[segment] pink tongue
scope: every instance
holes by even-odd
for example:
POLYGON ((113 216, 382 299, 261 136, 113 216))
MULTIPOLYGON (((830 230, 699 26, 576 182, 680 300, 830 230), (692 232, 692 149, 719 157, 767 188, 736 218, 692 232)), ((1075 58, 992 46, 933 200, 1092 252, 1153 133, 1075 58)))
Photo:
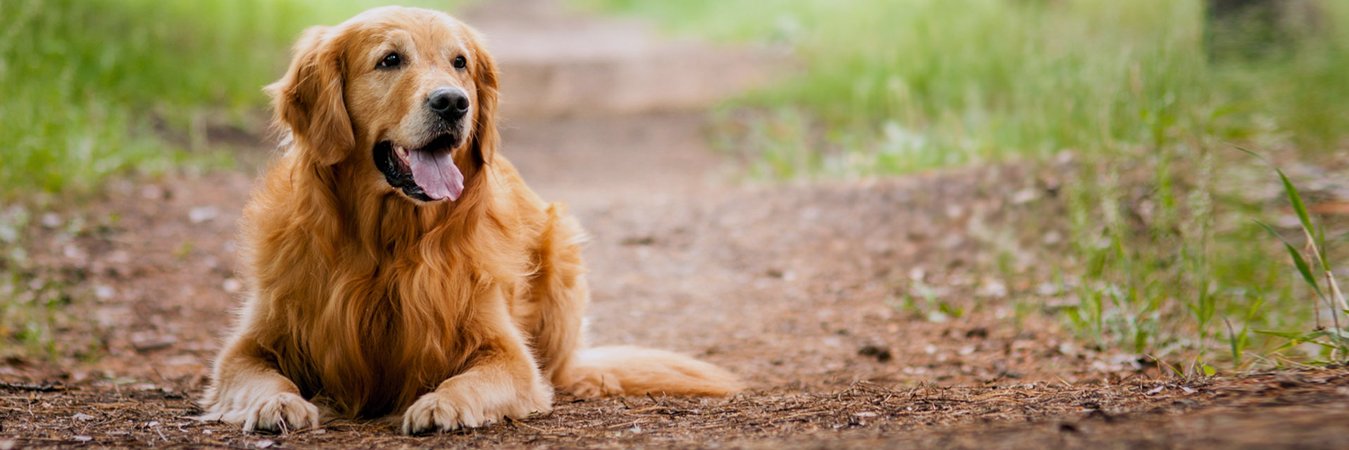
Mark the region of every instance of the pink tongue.
POLYGON ((410 167, 415 183, 420 186, 427 196, 434 200, 448 199, 455 202, 460 196, 464 188, 464 178, 461 172, 454 164, 448 151, 431 152, 419 151, 410 151, 410 167))

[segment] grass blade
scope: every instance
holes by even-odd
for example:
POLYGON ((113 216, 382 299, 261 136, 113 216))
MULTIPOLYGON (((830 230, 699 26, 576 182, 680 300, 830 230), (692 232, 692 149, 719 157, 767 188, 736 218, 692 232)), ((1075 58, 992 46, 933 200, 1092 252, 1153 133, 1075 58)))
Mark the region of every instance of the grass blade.
POLYGON ((1224 317, 1224 323, 1228 332, 1228 342, 1234 365, 1239 366, 1241 365, 1242 355, 1245 344, 1245 329, 1243 329, 1243 334, 1239 337, 1232 326, 1231 321, 1224 317))
POLYGON ((1296 267, 1306 283, 1310 285, 1319 298, 1324 300, 1325 296, 1313 274, 1310 266, 1299 250, 1290 243, 1285 240, 1269 225, 1263 222, 1255 221, 1260 225, 1266 229, 1269 233, 1278 239, 1283 244, 1293 260, 1296 267))
POLYGON ((1315 245, 1320 246, 1322 240, 1315 238, 1320 234, 1316 232, 1317 228, 1313 226, 1306 208, 1300 195, 1295 186, 1281 169, 1275 168, 1283 184, 1287 196, 1309 240, 1309 245, 1315 245))
POLYGON ((1315 277, 1312 273, 1309 265, 1298 250, 1285 242, 1285 247, 1294 261, 1295 265, 1305 281, 1310 285, 1318 296, 1324 299, 1325 297, 1320 288, 1315 277))

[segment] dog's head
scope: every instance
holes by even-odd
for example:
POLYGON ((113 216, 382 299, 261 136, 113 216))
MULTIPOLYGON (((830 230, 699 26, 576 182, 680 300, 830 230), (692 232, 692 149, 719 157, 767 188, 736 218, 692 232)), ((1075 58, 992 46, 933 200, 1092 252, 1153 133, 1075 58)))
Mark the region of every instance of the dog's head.
POLYGON ((335 27, 311 27, 296 45, 294 58, 284 78, 269 86, 279 123, 289 128, 306 163, 322 167, 341 165, 353 166, 355 176, 367 176, 418 203, 457 200, 464 192, 465 174, 489 163, 497 145, 497 130, 493 122, 497 98, 497 68, 475 31, 444 13, 423 9, 388 7, 369 10, 335 27))

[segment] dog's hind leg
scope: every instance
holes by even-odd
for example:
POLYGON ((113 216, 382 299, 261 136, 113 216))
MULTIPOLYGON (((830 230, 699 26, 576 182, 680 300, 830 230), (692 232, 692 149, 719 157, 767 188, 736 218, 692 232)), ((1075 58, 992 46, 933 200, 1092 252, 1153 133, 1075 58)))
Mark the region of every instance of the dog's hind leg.
POLYGON ((564 213, 559 205, 553 204, 546 209, 547 218, 540 234, 535 256, 536 272, 531 279, 527 297, 517 312, 516 320, 527 334, 543 375, 558 387, 573 357, 583 346, 583 319, 590 295, 581 254, 585 237, 574 219, 564 213))
POLYGON ((714 365, 672 352, 628 346, 588 348, 584 340, 582 320, 590 296, 581 257, 582 233, 574 220, 561 214, 555 204, 547 210, 548 220, 542 234, 537 257, 539 269, 534 278, 524 316, 518 318, 532 338, 534 349, 545 375, 557 388, 582 397, 660 393, 679 395, 729 395, 744 388, 736 376, 714 365))

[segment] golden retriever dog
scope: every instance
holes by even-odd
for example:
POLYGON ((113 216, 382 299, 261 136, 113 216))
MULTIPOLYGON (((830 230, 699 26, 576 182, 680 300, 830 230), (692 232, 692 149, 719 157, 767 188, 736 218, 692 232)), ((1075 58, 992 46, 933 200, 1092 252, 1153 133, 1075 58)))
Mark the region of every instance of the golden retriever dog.
POLYGON ((501 154, 496 119, 498 72, 475 31, 442 12, 388 6, 368 11, 336 26, 311 28, 297 43, 293 60, 284 78, 269 86, 279 127, 292 135, 287 149, 264 175, 242 215, 242 267, 249 291, 235 329, 215 361, 212 383, 202 401, 206 418, 241 425, 244 429, 281 431, 320 426, 322 415, 398 420, 408 434, 481 426, 550 410, 555 388, 583 397, 661 393, 675 395, 728 395, 742 388, 735 376, 713 365, 671 352, 630 347, 587 348, 581 333, 589 295, 581 254, 582 231, 560 205, 543 202, 501 154))

